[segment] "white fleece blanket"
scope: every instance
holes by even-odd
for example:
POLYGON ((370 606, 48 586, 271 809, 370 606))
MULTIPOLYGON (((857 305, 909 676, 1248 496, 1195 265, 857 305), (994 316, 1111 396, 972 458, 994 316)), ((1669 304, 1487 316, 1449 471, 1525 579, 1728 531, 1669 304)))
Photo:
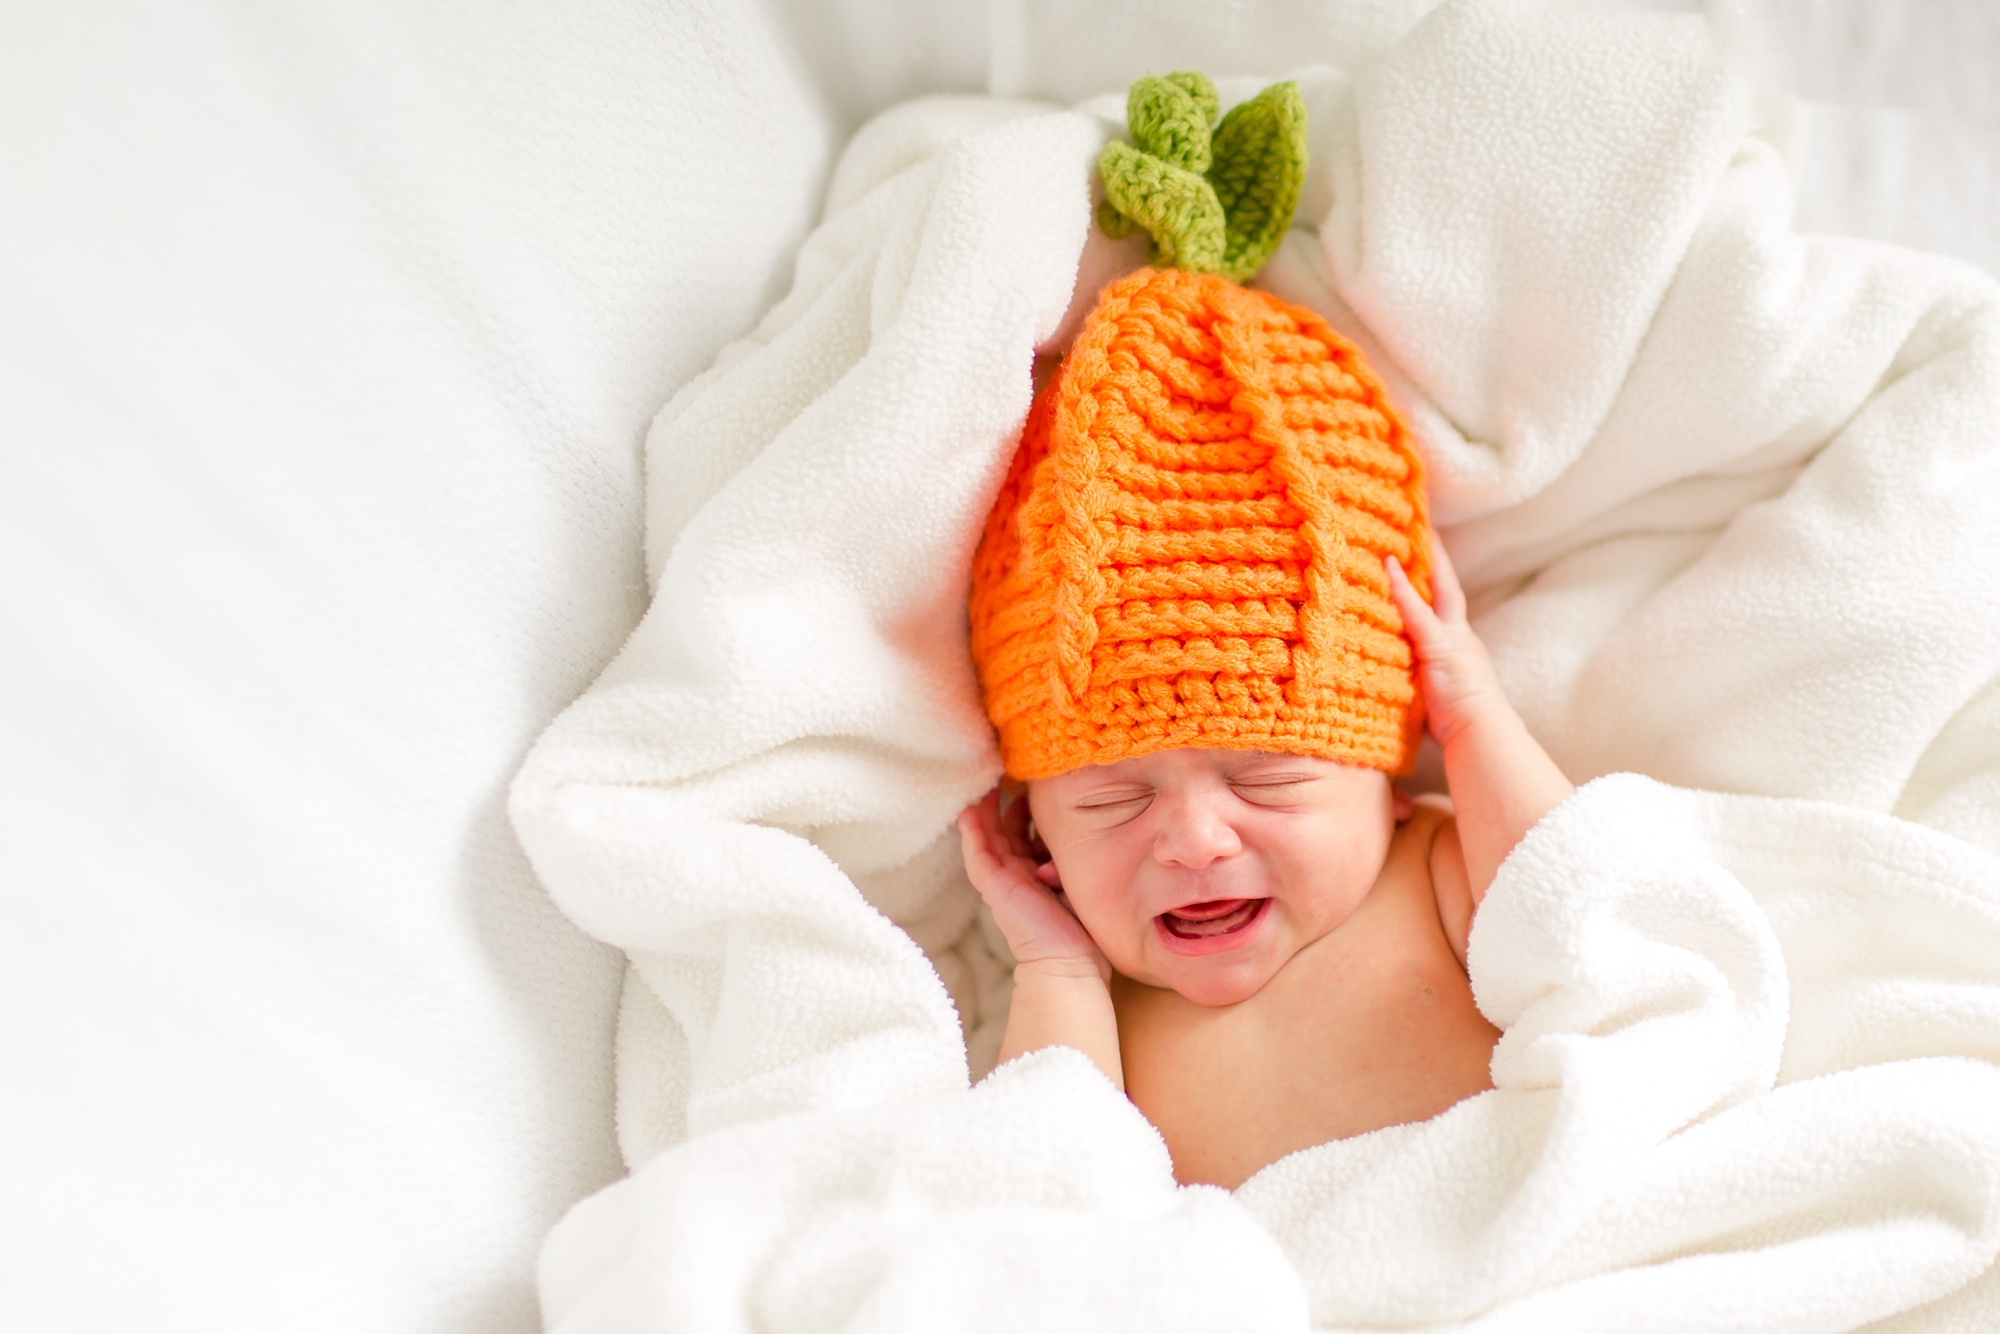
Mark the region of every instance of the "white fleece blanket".
POLYGON ((946 831, 998 771, 963 641, 968 556, 1027 409, 1034 352, 1059 348, 1101 282, 1140 257, 1089 232, 1091 167, 1123 99, 1072 110, 972 98, 917 102, 878 119, 849 148, 787 300, 661 414, 649 443, 649 614, 615 664, 546 734, 513 788, 514 825, 561 907, 632 958, 619 1040, 620 1138, 636 1174, 576 1208, 544 1248, 544 1314, 557 1330, 1564 1328, 1802 1330, 1988 1327, 2000 1314, 2000 1055, 2000 861, 2000 756, 2000 289, 1968 267, 1877 246, 1791 236, 1784 165, 1750 126, 1697 21, 1464 0, 1441 9, 1363 76, 1304 70, 1314 165, 1295 231, 1262 282, 1321 309, 1363 345, 1416 426, 1433 469, 1434 505, 1514 699, 1572 777, 1590 782, 1508 860, 1474 926, 1471 972, 1479 1004, 1504 1030, 1491 1091, 1435 1119, 1292 1155, 1231 1194, 1175 1187, 1158 1136, 1078 1055, 1047 1051, 967 1086, 997 1042, 1007 983, 946 831))

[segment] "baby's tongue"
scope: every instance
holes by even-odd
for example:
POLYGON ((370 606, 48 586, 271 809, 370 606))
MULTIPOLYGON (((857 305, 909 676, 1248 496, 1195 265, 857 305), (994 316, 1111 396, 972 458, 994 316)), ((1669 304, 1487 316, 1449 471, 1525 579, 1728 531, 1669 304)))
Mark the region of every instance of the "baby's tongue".
POLYGON ((1163 915, 1168 926, 1176 935, 1199 937, 1223 934, 1242 926, 1255 911, 1261 899, 1226 899, 1187 905, 1163 915))

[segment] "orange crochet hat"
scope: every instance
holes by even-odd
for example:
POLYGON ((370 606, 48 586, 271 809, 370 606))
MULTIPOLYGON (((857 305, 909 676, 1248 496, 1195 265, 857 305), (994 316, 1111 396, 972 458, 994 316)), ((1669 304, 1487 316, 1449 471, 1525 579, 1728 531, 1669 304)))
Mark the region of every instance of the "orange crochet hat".
POLYGON ((1423 728, 1410 649, 1389 593, 1383 558, 1393 553, 1428 598, 1430 555, 1421 461, 1365 359, 1316 314, 1209 273, 1147 268, 1107 286, 1060 368, 1038 395, 975 557, 970 605, 972 654, 1009 777, 1025 781, 1162 750, 1193 746, 1295 752, 1393 772, 1407 771, 1423 728))
POLYGON ((1108 286, 1063 365, 1038 396, 974 560, 970 646, 1009 777, 1024 781, 1166 749, 1192 746, 1296 752, 1401 773, 1412 763, 1423 723, 1400 617, 1389 597, 1382 556, 1394 554, 1427 597, 1430 565, 1421 463, 1362 355, 1313 313, 1209 275, 1146 269, 1108 286))

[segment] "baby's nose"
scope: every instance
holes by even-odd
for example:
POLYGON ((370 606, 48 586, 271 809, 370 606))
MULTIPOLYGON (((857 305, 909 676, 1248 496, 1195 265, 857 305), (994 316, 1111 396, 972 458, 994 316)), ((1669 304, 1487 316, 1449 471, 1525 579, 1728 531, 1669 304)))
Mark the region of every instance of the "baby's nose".
POLYGON ((1161 862, 1198 870, 1241 851, 1242 844, 1233 826, 1216 804, 1197 795, 1166 803, 1166 809, 1160 812, 1160 826, 1154 842, 1154 857, 1161 862))

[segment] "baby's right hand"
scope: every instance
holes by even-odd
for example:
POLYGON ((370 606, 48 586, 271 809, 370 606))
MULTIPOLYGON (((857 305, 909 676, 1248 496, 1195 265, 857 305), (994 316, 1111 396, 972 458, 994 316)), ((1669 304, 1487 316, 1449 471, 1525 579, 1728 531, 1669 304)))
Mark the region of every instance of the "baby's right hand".
POLYGON ((1092 937, 1059 896, 1060 882, 1052 863, 1036 863, 1027 846, 1025 798, 1019 799, 1003 821, 997 789, 961 812, 958 821, 964 861, 971 882, 989 908, 1020 969, 1056 976, 1094 976, 1108 984, 1112 971, 1092 937))

